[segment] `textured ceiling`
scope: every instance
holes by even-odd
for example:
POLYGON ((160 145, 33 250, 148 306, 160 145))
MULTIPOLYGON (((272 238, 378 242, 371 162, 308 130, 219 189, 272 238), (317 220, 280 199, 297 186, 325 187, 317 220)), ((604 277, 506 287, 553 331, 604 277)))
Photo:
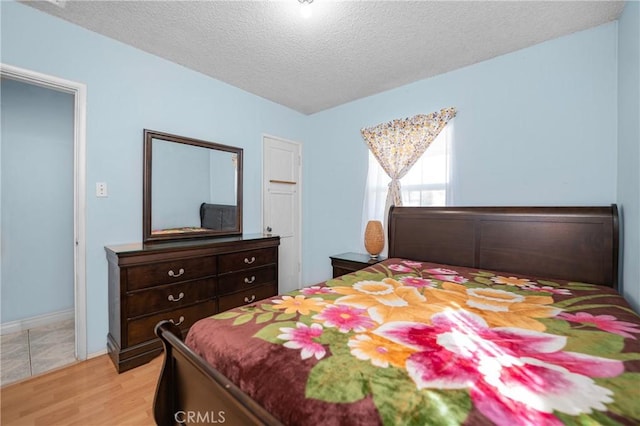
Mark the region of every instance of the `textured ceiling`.
POLYGON ((63 8, 44 1, 26 1, 28 5, 81 26, 169 60, 306 114, 312 113, 478 62, 550 39, 618 19, 624 5, 622 1, 343 1, 315 0, 311 6, 312 16, 307 19, 301 18, 298 0, 281 1, 66 1, 63 8))

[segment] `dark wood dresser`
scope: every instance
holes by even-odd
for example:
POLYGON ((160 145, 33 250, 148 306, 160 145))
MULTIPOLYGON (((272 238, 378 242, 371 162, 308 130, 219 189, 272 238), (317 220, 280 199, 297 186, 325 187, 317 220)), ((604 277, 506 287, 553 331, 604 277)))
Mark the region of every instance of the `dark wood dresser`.
POLYGON ((109 266, 109 329, 107 349, 119 373, 146 363, 162 352, 161 344, 154 334, 154 327, 160 320, 168 320, 180 326, 184 335, 195 321, 213 314, 278 294, 278 254, 279 236, 255 235, 164 243, 144 244, 140 243, 105 247, 109 266))

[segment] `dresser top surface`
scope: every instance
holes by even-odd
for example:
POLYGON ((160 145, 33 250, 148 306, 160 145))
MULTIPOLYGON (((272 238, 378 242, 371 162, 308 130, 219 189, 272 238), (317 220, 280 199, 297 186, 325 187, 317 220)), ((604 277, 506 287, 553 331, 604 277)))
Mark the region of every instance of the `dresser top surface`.
POLYGON ((232 245, 244 242, 273 241, 275 245, 279 244, 279 236, 268 234, 256 233, 254 234, 244 234, 240 236, 236 236, 216 238, 207 238, 167 242, 151 243, 145 244, 141 242, 129 243, 130 244, 111 245, 105 246, 105 250, 121 255, 123 254, 150 253, 176 250, 219 246, 232 245))

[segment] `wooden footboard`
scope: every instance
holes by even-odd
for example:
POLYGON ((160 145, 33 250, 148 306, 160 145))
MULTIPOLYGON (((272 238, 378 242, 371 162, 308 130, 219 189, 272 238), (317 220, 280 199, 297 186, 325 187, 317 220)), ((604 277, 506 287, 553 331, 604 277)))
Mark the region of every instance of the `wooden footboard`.
POLYGON ((154 419, 159 426, 205 423, 215 423, 235 425, 281 425, 280 422, 220 373, 209 365, 182 342, 180 329, 168 321, 161 321, 155 328, 155 333, 163 342, 165 357, 154 400, 154 419))

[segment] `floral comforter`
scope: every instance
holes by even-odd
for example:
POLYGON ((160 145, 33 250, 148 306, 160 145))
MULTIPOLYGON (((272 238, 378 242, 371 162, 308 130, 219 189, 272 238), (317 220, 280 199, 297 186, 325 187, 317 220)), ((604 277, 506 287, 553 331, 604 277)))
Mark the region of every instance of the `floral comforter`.
POLYGON ((640 318, 614 290, 585 283, 550 280, 391 258, 375 266, 320 284, 201 320, 191 328, 186 343, 286 425, 400 425, 453 425, 460 424, 479 425, 640 424, 640 318))

